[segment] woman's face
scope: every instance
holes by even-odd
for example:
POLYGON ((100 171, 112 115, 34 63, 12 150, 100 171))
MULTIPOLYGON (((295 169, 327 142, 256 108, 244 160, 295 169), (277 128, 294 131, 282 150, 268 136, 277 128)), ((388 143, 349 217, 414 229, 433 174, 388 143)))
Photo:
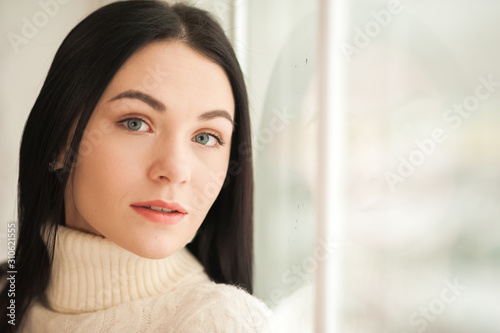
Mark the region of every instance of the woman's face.
POLYGON ((179 41, 154 42, 138 51, 121 67, 103 94, 86 128, 79 150, 78 160, 72 170, 65 194, 66 226, 103 236, 125 249, 140 256, 155 259, 167 257, 187 243, 195 234, 220 191, 228 168, 235 105, 229 80, 221 67, 179 41))

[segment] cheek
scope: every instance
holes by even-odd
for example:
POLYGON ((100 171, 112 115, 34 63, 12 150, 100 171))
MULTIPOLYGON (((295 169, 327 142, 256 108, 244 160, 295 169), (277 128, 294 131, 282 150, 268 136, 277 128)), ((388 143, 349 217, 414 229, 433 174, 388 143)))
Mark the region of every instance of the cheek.
POLYGON ((104 142, 98 145, 93 145, 88 151, 80 150, 80 155, 75 169, 74 180, 74 191, 75 201, 83 216, 85 214, 97 213, 106 215, 106 212, 110 212, 113 207, 117 207, 118 201, 128 192, 129 182, 133 180, 131 174, 135 173, 133 169, 134 164, 130 162, 133 154, 122 152, 119 146, 114 145, 104 142))

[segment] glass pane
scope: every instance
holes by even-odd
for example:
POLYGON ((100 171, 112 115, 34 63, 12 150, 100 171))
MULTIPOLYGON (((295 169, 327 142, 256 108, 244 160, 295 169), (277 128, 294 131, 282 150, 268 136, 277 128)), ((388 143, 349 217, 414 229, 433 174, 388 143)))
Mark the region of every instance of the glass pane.
POLYGON ((307 332, 313 329, 313 282, 317 264, 313 257, 315 237, 315 215, 313 203, 315 188, 317 115, 316 107, 317 25, 317 3, 313 1, 259 1, 249 1, 248 26, 248 70, 247 77, 253 121, 255 176, 256 270, 256 294, 277 312, 283 331, 292 332, 307 332))
POLYGON ((342 332, 498 332, 500 328, 498 300, 500 295, 499 281, 500 271, 499 204, 499 160, 497 152, 500 141, 498 127, 500 99, 500 45, 497 40, 500 24, 496 16, 500 8, 500 3, 492 1, 457 2, 447 1, 353 1, 351 7, 352 18, 351 37, 344 45, 348 72, 349 105, 348 110, 347 182, 348 218, 345 224, 343 320, 342 332))

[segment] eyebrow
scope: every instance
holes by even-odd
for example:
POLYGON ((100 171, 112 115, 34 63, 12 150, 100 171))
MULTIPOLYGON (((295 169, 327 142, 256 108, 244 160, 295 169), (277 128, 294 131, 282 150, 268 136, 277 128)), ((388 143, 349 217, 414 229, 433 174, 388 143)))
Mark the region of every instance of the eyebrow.
POLYGON ((166 108, 164 104, 160 102, 151 96, 142 92, 134 90, 130 90, 123 92, 111 99, 109 102, 125 98, 136 99, 137 99, 147 104, 153 108, 155 110, 160 112, 164 112, 166 108))
POLYGON ((203 121, 210 120, 216 118, 224 118, 228 120, 234 128, 234 122, 232 118, 228 112, 224 110, 212 110, 214 111, 209 111, 202 114, 198 117, 198 119, 203 121))
MULTIPOLYGON (((129 90, 124 92, 123 92, 112 98, 109 102, 125 98, 137 99, 147 104, 155 110, 163 113, 166 109, 165 105, 153 97, 149 95, 136 90, 129 90)), ((234 121, 229 113, 225 110, 212 110, 199 115, 198 119, 204 121, 205 121, 217 118, 224 118, 228 120, 234 128, 234 121)))

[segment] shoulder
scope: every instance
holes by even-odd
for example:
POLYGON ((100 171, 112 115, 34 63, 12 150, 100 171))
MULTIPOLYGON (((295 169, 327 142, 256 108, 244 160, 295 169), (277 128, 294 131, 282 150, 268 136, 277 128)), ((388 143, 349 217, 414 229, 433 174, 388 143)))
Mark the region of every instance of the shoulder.
POLYGON ((272 312, 264 303, 244 290, 233 285, 219 284, 212 282, 208 282, 193 286, 186 290, 182 298, 182 304, 180 308, 185 309, 189 309, 190 313, 183 322, 183 326, 190 327, 203 327, 205 332, 274 332, 272 324, 272 312))

